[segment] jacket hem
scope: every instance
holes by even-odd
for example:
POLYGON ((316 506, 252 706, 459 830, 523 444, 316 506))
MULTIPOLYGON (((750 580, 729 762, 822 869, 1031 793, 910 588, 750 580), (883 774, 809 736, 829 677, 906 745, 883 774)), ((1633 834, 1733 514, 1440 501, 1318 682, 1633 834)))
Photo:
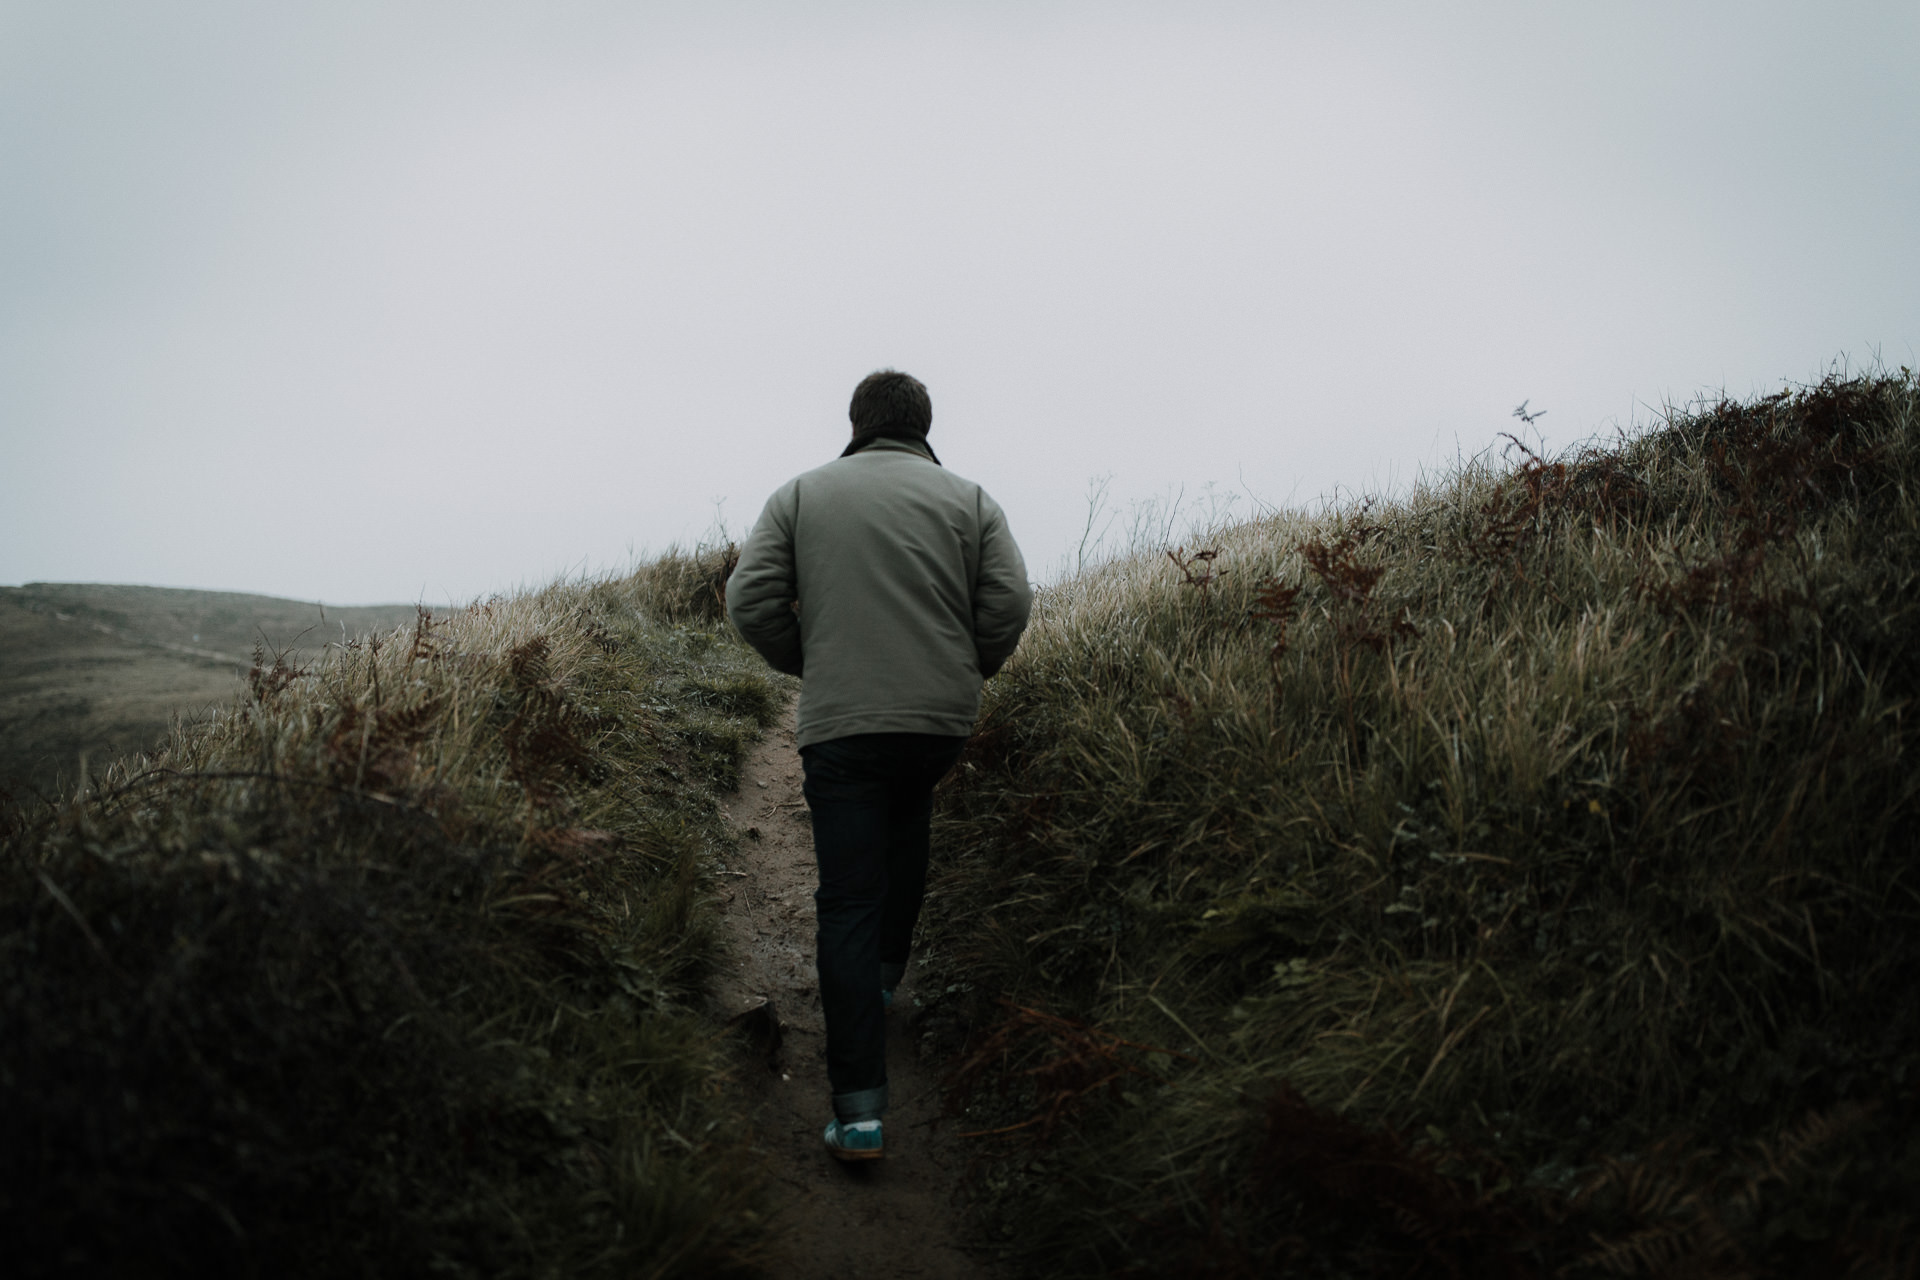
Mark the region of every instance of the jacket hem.
POLYGON ((977 712, 965 716, 922 713, 883 713, 861 712, 816 722, 803 719, 796 737, 796 748, 854 735, 880 733, 911 733, 958 737, 970 736, 977 718, 977 712))

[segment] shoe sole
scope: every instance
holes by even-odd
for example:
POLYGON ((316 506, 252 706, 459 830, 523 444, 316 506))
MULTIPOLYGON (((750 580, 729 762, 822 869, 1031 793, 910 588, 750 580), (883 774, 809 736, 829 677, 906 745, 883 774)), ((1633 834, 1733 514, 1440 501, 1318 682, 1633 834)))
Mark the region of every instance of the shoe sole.
POLYGON ((884 1149, 869 1150, 829 1147, 828 1151, 836 1160, 849 1163, 884 1159, 884 1149))

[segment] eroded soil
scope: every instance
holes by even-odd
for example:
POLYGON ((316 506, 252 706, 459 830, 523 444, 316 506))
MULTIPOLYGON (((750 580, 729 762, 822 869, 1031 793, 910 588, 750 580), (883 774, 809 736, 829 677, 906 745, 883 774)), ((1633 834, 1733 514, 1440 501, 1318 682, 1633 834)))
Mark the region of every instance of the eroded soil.
POLYGON ((766 734, 744 767, 741 787, 727 802, 728 815, 740 838, 738 856, 722 877, 724 928, 732 967, 714 989, 722 1017, 745 1014, 740 1036, 743 1067, 735 1074, 761 1145, 775 1171, 782 1232, 792 1257, 780 1273, 808 1280, 903 1277, 943 1280, 984 1280, 995 1273, 961 1249, 956 1190, 966 1155, 940 1120, 938 1071, 919 1059, 910 1024, 916 1006, 913 971, 899 990, 889 1021, 888 1069, 891 1100, 884 1160, 846 1166, 829 1158, 822 1144, 822 1129, 830 1117, 822 1018, 814 971, 814 863, 808 813, 801 795, 801 762, 795 747, 792 707, 783 722, 766 734), (780 1024, 779 1045, 769 1055, 771 1022, 758 1008, 769 1000, 780 1024))

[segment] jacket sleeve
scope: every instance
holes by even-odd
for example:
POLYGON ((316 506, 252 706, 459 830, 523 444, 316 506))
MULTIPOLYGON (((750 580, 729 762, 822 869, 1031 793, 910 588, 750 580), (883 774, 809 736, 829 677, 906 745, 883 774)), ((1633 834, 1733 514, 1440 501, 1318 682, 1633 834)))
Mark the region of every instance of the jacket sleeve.
POLYGON ((727 615, 750 645, 776 670, 796 676, 802 675, 802 650, 800 628, 794 605, 798 595, 793 531, 796 497, 791 483, 771 496, 748 538, 726 588, 727 615))
POLYGON ((992 677, 1014 652, 1030 617, 1032 598, 1023 557, 1013 539, 1001 508, 982 492, 980 499, 981 519, 981 539, 978 575, 972 599, 975 648, 982 677, 992 677))

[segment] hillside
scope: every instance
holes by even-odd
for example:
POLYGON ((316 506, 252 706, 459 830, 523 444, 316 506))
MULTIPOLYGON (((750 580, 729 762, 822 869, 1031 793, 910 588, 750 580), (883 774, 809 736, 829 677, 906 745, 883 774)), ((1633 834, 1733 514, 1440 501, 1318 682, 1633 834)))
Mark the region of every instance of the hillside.
MULTIPOLYGON (((1920 674, 1920 381, 1906 370, 1701 407, 1609 447, 1481 460, 1407 497, 1218 528, 1181 548, 1142 547, 1043 591, 1021 652, 987 688, 977 735, 938 797, 935 881, 900 1031, 951 1060, 947 1106, 968 1153, 976 1254, 1043 1276, 1912 1276, 1920 1262, 1920 928, 1914 714, 1920 674)), ((176 725, 152 754, 95 770, 87 795, 0 813, 0 1223, 25 1274, 777 1275, 781 1225, 737 1077, 756 1070, 765 1096, 794 1082, 724 1042, 705 1001, 747 979, 716 933, 721 899, 763 934, 803 916, 805 857, 755 824, 798 820, 764 775, 728 829, 719 801, 791 693, 726 628, 718 603, 728 555, 669 555, 624 578, 556 586, 254 667, 218 717, 176 725), (799 858, 798 879, 758 881, 741 837, 799 858)), ((805 1001, 804 927, 779 934, 785 1000, 805 1001)), ((111 626, 110 601, 53 621, 111 626)), ((810 1120, 788 1146, 821 1163, 810 1120)))
POLYGON ((1905 371, 1699 408, 1618 445, 1543 459, 1519 449, 1429 485, 1408 499, 1225 527, 1182 549, 1147 548, 1046 590, 1020 654, 989 687, 976 740, 942 794, 937 842, 951 857, 936 885, 926 959, 976 1034, 952 1085, 985 1159, 976 1185, 998 1201, 982 1225, 1032 1275, 1911 1275, 1920 1251, 1920 1112, 1920 909, 1915 876, 1920 674, 1920 385, 1905 371))
POLYGON ((51 794, 76 779, 83 752, 96 768, 118 757, 148 750, 163 740, 172 716, 201 717, 238 694, 256 646, 300 660, 329 643, 394 629, 415 619, 412 605, 336 608, 266 596, 132 586, 33 583, 23 587, 0 587, 0 786, 23 794, 51 794))
POLYGON ((153 755, 98 769, 85 796, 0 810, 0 1211, 12 1273, 118 1275, 721 1275, 749 1269, 763 1235, 757 1163, 715 1088, 725 1058, 699 1003, 717 954, 709 876, 729 838, 717 805, 759 729, 777 716, 786 689, 716 627, 720 557, 667 557, 622 580, 553 586, 289 662, 261 663, 217 718, 177 726, 153 755))

